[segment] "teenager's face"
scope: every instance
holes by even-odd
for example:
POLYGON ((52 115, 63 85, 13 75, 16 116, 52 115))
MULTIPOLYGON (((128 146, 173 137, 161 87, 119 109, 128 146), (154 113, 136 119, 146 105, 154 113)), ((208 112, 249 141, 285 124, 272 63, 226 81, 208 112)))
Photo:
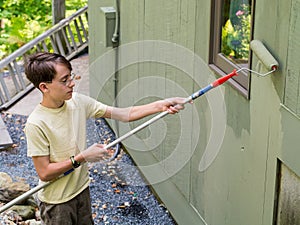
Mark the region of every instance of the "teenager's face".
POLYGON ((56 64, 55 66, 56 74, 54 78, 51 83, 48 84, 49 92, 49 98, 50 96, 53 101, 59 101, 63 102, 67 100, 71 99, 73 91, 73 86, 74 88, 75 84, 71 77, 71 72, 65 65, 61 64, 56 64))

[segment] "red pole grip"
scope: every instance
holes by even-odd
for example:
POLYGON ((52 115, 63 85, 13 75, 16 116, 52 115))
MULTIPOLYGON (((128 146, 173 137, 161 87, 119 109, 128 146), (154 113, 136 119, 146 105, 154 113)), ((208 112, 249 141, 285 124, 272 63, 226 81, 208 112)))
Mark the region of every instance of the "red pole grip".
POLYGON ((237 76, 239 74, 235 71, 237 70, 235 68, 232 73, 231 71, 231 73, 220 78, 213 82, 212 85, 214 87, 216 87, 222 84, 228 80, 229 79, 233 77, 233 76, 237 76))

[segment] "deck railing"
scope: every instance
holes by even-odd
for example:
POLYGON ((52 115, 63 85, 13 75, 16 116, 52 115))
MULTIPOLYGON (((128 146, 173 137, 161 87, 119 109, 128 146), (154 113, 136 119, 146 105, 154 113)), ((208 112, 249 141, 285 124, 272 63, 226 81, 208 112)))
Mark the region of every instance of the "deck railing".
POLYGON ((0 61, 0 111, 8 108, 34 88, 32 84, 27 80, 24 71, 24 64, 26 57, 30 54, 43 51, 59 53, 63 55, 68 59, 71 59, 83 50, 88 46, 88 21, 87 6, 86 6, 67 18, 62 20, 51 28, 45 32, 23 46, 4 59, 0 61))

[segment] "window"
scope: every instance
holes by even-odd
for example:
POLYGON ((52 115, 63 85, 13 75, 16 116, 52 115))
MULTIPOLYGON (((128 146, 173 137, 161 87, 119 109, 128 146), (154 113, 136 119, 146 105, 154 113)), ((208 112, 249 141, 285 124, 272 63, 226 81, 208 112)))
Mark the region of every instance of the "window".
MULTIPOLYGON (((253 0, 212 0, 211 26, 210 63, 211 68, 217 73, 221 75, 225 75, 232 72, 234 69, 238 69, 250 66, 250 59, 251 57, 249 48, 249 44, 252 37, 252 24, 253 18, 252 14, 253 4, 252 5, 253 0)), ((247 71, 241 71, 237 77, 230 83, 239 90, 245 97, 249 98, 249 75, 247 71)))

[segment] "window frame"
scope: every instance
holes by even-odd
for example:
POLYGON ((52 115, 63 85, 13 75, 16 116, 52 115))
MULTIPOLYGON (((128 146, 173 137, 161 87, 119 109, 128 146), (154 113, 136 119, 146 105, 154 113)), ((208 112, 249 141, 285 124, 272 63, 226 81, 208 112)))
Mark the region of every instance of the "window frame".
MULTIPOLYGON (((224 75, 231 73, 234 69, 239 70, 241 67, 231 61, 224 56, 221 52, 221 45, 222 23, 221 25, 222 17, 222 9, 224 0, 211 0, 211 12, 210 35, 210 42, 209 63, 209 67, 217 74, 221 76, 226 76, 224 75)), ((242 95, 248 99, 250 98, 250 86, 251 76, 249 72, 244 70, 239 72, 239 76, 233 77, 233 79, 230 79, 229 82, 233 87, 239 91, 242 95)), ((250 40, 254 39, 253 38, 254 10, 255 6, 254 2, 256 1, 252 0, 251 11, 251 17, 250 40)), ((248 63, 243 66, 248 67, 246 68, 251 68, 252 56, 252 52, 249 48, 249 54, 248 63)))

